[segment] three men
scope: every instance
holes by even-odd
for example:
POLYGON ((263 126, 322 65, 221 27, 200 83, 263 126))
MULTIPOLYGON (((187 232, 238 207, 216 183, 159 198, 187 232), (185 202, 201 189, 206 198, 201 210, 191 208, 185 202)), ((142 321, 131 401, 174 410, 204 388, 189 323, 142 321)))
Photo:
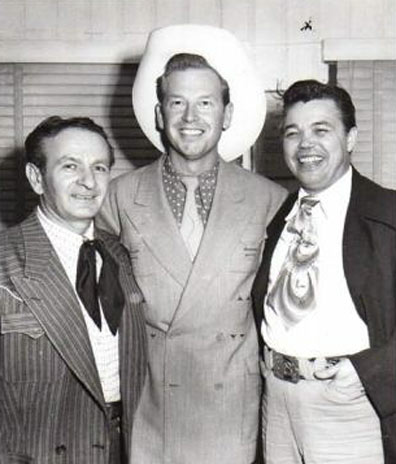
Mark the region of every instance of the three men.
POLYGON ((357 137, 354 106, 348 93, 341 88, 308 80, 296 82, 284 94, 283 146, 286 163, 301 185, 299 191, 288 198, 270 225, 262 263, 253 287, 254 306, 257 324, 265 343, 264 350, 266 387, 264 397, 264 453, 267 464, 307 464, 318 463, 379 464, 396 463, 396 194, 377 185, 359 174, 349 162, 357 137))
POLYGON ((263 123, 263 91, 257 83, 242 47, 230 33, 208 26, 172 26, 154 32, 149 39, 134 85, 134 107, 136 116, 146 134, 165 154, 153 164, 120 177, 112 183, 101 217, 101 223, 119 236, 129 251, 138 283, 144 295, 149 347, 149 373, 136 418, 132 447, 132 462, 141 464, 156 463, 250 464, 255 460, 261 387, 258 359, 258 348, 250 297, 251 286, 262 249, 267 225, 285 196, 284 190, 269 181, 222 160, 219 153, 235 158, 252 145, 263 123), (239 125, 233 126, 234 117, 239 125))
POLYGON ((114 161, 113 150, 103 129, 88 118, 63 119, 55 116, 46 119, 29 134, 26 141, 26 174, 32 188, 40 197, 40 203, 36 211, 20 224, 0 233, 0 451, 8 455, 10 463, 17 454, 38 463, 66 462, 70 464, 118 464, 125 461, 124 449, 128 451, 133 417, 144 382, 146 367, 146 337, 141 294, 134 280, 127 252, 111 235, 94 227, 93 221, 107 192, 111 166, 114 161))

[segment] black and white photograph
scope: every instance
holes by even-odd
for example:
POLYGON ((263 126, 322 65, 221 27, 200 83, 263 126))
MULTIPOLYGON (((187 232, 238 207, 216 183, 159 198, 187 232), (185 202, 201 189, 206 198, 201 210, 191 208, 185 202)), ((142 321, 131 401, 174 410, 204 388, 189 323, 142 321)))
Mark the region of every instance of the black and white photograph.
POLYGON ((0 0, 0 464, 396 464, 396 0, 0 0))

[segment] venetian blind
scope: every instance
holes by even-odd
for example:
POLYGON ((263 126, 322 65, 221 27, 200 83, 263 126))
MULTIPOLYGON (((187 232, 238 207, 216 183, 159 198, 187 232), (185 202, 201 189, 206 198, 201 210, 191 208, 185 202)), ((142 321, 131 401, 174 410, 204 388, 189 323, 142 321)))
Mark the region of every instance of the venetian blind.
POLYGON ((358 61, 338 62, 337 80, 351 95, 357 111, 358 141, 352 157, 353 163, 361 173, 386 187, 396 188, 396 61, 358 61))
POLYGON ((24 179, 23 166, 23 142, 28 133, 41 121, 48 116, 57 115, 64 117, 79 116, 89 116, 105 128, 115 149, 116 162, 113 171, 113 176, 150 162, 157 157, 158 153, 144 136, 138 126, 131 105, 131 89, 137 65, 75 64, 0 64, 0 228, 20 220, 32 206, 34 198, 24 179))

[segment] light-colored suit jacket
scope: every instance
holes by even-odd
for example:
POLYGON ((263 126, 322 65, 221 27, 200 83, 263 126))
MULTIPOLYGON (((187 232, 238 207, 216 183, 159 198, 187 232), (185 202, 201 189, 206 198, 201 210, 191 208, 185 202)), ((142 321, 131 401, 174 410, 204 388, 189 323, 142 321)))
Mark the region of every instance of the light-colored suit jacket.
MULTIPOLYGON (((107 414, 100 381, 82 312, 74 291, 66 274, 37 217, 35 213, 20 224, 0 233, 0 453, 19 453, 30 457, 35 464, 107 464, 109 457, 109 418, 107 414)), ((103 240, 108 250, 119 265, 119 274, 126 301, 119 330, 119 344, 121 392, 124 408, 123 425, 126 441, 131 436, 132 421, 143 386, 146 367, 146 333, 141 304, 142 297, 134 281, 128 255, 123 247, 107 233, 96 230, 95 235, 103 240)))
POLYGON ((247 464, 253 462, 256 450, 261 382, 259 371, 257 337, 252 314, 250 294, 252 282, 258 266, 265 237, 266 226, 285 197, 283 189, 265 178, 248 172, 237 166, 220 161, 216 190, 208 222, 193 266, 164 192, 162 178, 163 157, 152 164, 122 176, 112 183, 107 200, 100 216, 100 225, 119 235, 122 242, 129 250, 135 275, 144 296, 149 348, 149 372, 136 419, 132 449, 132 462, 140 464, 168 463, 175 464, 247 464))

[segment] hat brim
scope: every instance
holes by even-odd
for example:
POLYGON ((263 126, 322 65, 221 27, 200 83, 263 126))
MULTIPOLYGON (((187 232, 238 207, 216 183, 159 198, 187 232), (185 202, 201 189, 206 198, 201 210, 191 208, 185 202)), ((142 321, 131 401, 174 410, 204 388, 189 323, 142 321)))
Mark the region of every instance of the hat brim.
POLYGON ((153 31, 148 38, 144 54, 140 63, 133 87, 132 97, 134 110, 137 120, 143 131, 156 148, 165 152, 155 121, 155 107, 158 102, 156 92, 156 80, 163 74, 167 61, 174 55, 178 53, 187 53, 198 54, 204 57, 207 61, 229 84, 231 101, 234 107, 232 119, 230 128, 223 132, 219 144, 218 150, 223 159, 230 161, 245 153, 255 142, 262 129, 265 120, 266 108, 265 93, 256 71, 241 42, 227 30, 205 25, 195 25, 188 24, 170 26, 153 31))

